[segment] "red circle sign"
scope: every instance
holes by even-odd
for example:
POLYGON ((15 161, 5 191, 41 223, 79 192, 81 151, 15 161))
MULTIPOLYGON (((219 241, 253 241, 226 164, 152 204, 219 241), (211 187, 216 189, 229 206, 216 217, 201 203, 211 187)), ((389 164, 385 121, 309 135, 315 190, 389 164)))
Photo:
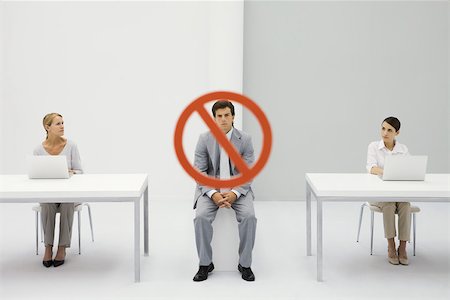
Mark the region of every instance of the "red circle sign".
POLYGON ((239 186, 253 179, 262 169, 267 162, 270 154, 272 143, 272 135, 270 125, 265 115, 258 105, 249 98, 243 95, 231 92, 219 91, 206 94, 198 98, 188 105, 179 118, 175 129, 174 140, 175 151, 179 161, 187 173, 198 182, 205 185, 217 188, 230 188, 239 186), (225 99, 240 103, 252 111, 258 120, 263 131, 263 147, 259 158, 252 168, 249 168, 231 143, 206 110, 203 104, 220 99, 225 99), (194 111, 197 111, 210 130, 218 142, 228 154, 230 159, 234 162, 240 173, 240 175, 228 180, 221 180, 209 177, 201 173, 192 166, 184 153, 182 140, 184 128, 188 119, 194 111))

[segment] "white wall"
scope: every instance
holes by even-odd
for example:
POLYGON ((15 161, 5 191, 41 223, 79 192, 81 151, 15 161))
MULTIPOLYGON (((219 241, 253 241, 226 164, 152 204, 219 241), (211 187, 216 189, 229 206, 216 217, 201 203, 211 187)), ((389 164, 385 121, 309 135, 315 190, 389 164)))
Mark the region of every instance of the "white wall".
MULTIPOLYGON (((210 30, 209 39, 209 76, 210 88, 212 91, 221 90, 233 91, 238 93, 242 93, 243 79, 243 43, 244 21, 244 1, 235 1, 233 2, 219 1, 217 2, 211 2, 209 13, 209 26, 210 30), (229 45, 235 45, 230 48, 229 45)), ((242 106, 238 103, 234 103, 236 115, 234 125, 238 128, 242 128, 243 113, 242 106)))
MULTIPOLYGON (((398 140, 408 146, 412 154, 429 154, 428 172, 450 172, 448 68, 449 44, 448 1, 376 1, 308 2, 250 1, 245 3, 244 64, 244 93, 259 103, 267 113, 273 128, 274 142, 272 154, 268 165, 256 179, 254 183, 256 197, 260 200, 301 200, 305 198, 304 174, 308 172, 365 172, 365 166, 368 143, 379 139, 380 122, 386 117, 392 115, 397 116, 403 124, 398 140)), ((245 128, 253 135, 256 144, 261 141, 259 124, 249 115, 244 115, 245 128)))
MULTIPOLYGON (((208 9, 208 44, 206 45, 208 49, 208 88, 205 92, 216 91, 230 91, 242 93, 243 79, 243 9, 244 5, 243 1, 234 1, 232 2, 210 2, 208 9)), ((203 125, 203 120, 195 113, 187 123, 186 130, 194 131, 199 128, 203 130, 207 130, 203 125)), ((243 116, 244 112, 241 104, 234 102, 236 114, 234 124, 235 128, 243 128, 243 116)), ((185 137, 184 142, 186 149, 195 149, 196 139, 185 137)), ((210 102, 205 106, 209 113, 214 102, 210 102)), ((193 164, 193 154, 188 157, 193 164)))
MULTIPOLYGON (((447 116, 450 116, 450 86, 449 88, 450 82, 450 52, 448 51, 447 52, 447 83, 448 81, 447 90, 447 94, 446 98, 449 104, 447 106, 447 116)), ((450 1, 447 1, 447 50, 448 50, 450 50, 450 1)), ((450 117, 448 118, 447 119, 447 127, 449 130, 449 135, 450 133, 450 117)), ((450 137, 448 137, 448 148, 446 149, 450 149, 450 137)), ((448 161, 450 165, 450 150, 448 153, 448 161)))
POLYGON ((5 116, 4 111, 4 105, 3 86, 2 82, 3 84, 4 57, 4 53, 3 48, 4 50, 3 28, 4 17, 3 14, 3 3, 4 2, 0 1, 0 142, 1 140, 0 147, 0 170, 3 163, 4 158, 3 151, 3 141, 4 141, 3 137, 4 125, 2 124, 2 120, 3 120, 5 116))
MULTIPOLYGON (((3 152, 0 173, 22 173, 26 172, 25 157, 45 138, 41 120, 46 113, 56 111, 65 116, 66 136, 78 143, 86 171, 92 173, 147 172, 150 177, 151 197, 166 198, 192 197, 195 184, 179 165, 173 146, 173 135, 177 119, 181 112, 192 100, 205 93, 221 87, 237 91, 242 90, 242 2, 228 3, 185 2, 5 2, 3 34, 5 65, 2 69, 5 107, 0 126, 6 131, 1 141, 3 152), (216 32, 226 35, 226 56, 220 40, 215 40, 216 32), (211 18, 212 13, 218 18, 211 18)), ((206 128, 194 116, 188 127, 184 137, 186 153, 191 158, 198 134, 206 128)))

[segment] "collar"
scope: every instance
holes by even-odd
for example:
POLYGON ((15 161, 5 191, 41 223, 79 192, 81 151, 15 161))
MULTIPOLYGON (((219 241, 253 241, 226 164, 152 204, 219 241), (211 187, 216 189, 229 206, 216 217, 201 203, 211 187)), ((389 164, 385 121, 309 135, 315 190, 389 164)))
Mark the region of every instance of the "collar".
MULTIPOLYGON (((391 152, 394 153, 402 153, 404 152, 402 147, 400 145, 395 139, 394 142, 394 146, 391 152)), ((380 140, 379 145, 378 143, 378 148, 379 150, 386 149, 388 151, 390 151, 385 145, 383 140, 380 140)))
POLYGON ((234 128, 232 127, 228 133, 226 135, 228 139, 228 140, 232 140, 231 139, 233 132, 234 128))

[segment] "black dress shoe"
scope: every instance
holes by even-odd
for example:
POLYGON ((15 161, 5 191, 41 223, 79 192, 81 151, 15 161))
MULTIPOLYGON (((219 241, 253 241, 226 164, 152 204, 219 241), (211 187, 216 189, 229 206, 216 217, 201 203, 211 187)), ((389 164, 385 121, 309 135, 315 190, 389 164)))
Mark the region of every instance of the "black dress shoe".
POLYGON ((43 261, 43 265, 48 268, 52 266, 53 264, 53 260, 49 260, 47 261, 43 261))
POLYGON ((212 262, 210 265, 206 266, 200 266, 198 271, 195 276, 194 275, 193 281, 203 281, 207 279, 208 277, 208 273, 213 271, 214 270, 214 266, 212 262))
POLYGON ((243 267, 239 264, 238 267, 239 272, 242 274, 242 279, 246 280, 247 281, 254 281, 255 279, 255 277, 250 267, 247 268, 243 267))
POLYGON ((54 260, 53 263, 54 267, 58 267, 64 264, 65 260, 54 260))

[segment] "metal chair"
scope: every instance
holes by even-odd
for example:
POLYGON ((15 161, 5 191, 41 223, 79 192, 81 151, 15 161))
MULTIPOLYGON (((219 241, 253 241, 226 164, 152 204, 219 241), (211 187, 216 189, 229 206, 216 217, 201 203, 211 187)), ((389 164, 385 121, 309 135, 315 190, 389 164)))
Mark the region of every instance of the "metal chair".
MULTIPOLYGON (((357 238, 357 242, 359 242, 359 239, 361 227, 364 208, 364 207, 368 207, 370 209, 371 213, 371 225, 370 230, 371 234, 371 238, 370 255, 374 254, 373 253, 373 242, 374 220, 374 212, 377 212, 382 213, 382 210, 378 207, 368 202, 366 202, 361 205, 359 223, 357 238)), ((416 236, 416 213, 420 212, 420 207, 410 205, 410 209, 412 217, 413 229, 413 256, 415 256, 416 236)))
MULTIPOLYGON (((94 241, 93 227, 92 223, 92 219, 90 205, 87 203, 75 203, 75 207, 74 210, 77 214, 78 220, 78 242, 79 254, 81 254, 81 213, 83 206, 86 206, 88 210, 89 219, 90 223, 91 237, 92 241, 94 241)), ((34 210, 36 214, 36 255, 38 255, 39 237, 39 224, 41 224, 41 242, 43 242, 43 235, 44 237, 42 222, 39 222, 40 219, 39 216, 41 212, 41 207, 42 206, 38 205, 32 208, 33 212, 34 210)))

